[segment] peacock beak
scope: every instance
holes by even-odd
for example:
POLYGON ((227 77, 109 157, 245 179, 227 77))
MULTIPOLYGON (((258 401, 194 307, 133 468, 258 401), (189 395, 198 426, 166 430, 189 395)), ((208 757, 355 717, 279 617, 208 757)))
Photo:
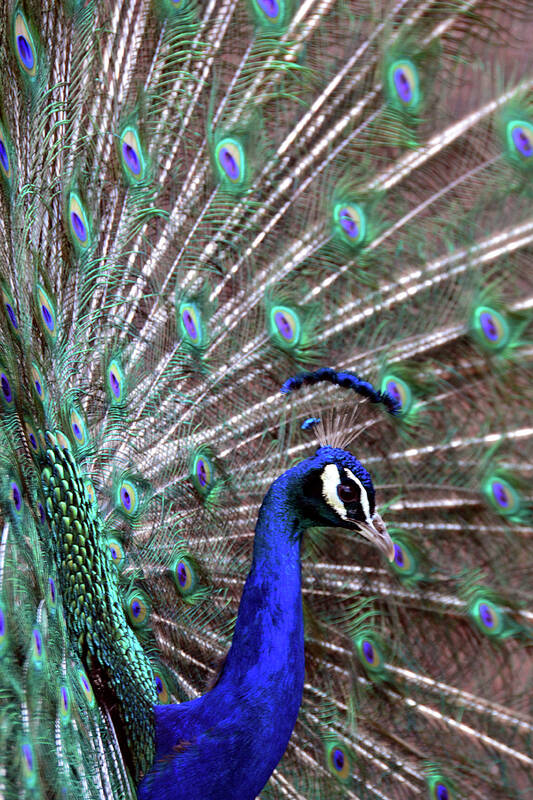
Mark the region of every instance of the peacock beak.
POLYGON ((393 560, 395 555, 394 544, 389 535, 384 522, 379 514, 376 511, 372 517, 363 523, 358 522, 358 527, 361 535, 369 541, 385 554, 389 561, 393 560))

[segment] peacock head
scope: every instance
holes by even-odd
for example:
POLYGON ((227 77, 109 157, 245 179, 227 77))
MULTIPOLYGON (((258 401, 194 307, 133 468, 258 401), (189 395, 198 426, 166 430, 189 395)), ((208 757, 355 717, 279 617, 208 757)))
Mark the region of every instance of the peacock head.
POLYGON ((357 531, 385 554, 391 562, 394 557, 394 545, 387 531, 386 527, 375 506, 375 491, 370 474, 355 456, 348 451, 328 446, 321 446, 315 455, 302 462, 295 468, 299 473, 299 504, 308 524, 314 526, 341 527, 357 531))

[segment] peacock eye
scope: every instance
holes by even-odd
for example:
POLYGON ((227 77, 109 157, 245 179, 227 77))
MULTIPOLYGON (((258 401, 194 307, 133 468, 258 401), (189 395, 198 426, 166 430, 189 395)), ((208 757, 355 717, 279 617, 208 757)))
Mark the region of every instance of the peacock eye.
POLYGON ((348 483, 342 483, 337 486, 337 494, 340 500, 344 503, 348 503, 359 502, 360 498, 360 488, 353 481, 348 483))

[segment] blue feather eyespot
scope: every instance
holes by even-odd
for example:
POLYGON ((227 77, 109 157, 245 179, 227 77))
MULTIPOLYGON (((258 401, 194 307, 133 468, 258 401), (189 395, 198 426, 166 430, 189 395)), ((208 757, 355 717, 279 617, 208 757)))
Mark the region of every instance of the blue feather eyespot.
POLYGON ((214 473, 214 468, 207 454, 204 450, 200 450, 193 458, 192 471, 192 479, 196 489, 199 493, 204 495, 208 493, 212 485, 214 473))
POLYGON ((11 506, 17 516, 21 516, 23 509, 23 505, 22 492, 20 486, 16 480, 12 478, 10 481, 9 490, 10 496, 11 506))
POLYGON ((292 348, 297 346, 300 340, 301 332, 301 326, 299 318, 295 311, 286 306, 277 305, 270 308, 270 329, 271 335, 276 342, 284 347, 292 348))
POLYGON ((38 318, 41 324, 41 327, 44 333, 54 342, 57 337, 57 325, 56 314, 51 300, 42 287, 38 284, 36 288, 37 304, 39 314, 38 318))
POLYGON ((512 120, 507 124, 506 133, 507 143, 510 153, 521 160, 528 160, 533 158, 533 125, 525 121, 512 120))
POLYGON ((80 668, 78 671, 78 680, 80 685, 86 701, 89 707, 93 707, 95 703, 95 699, 93 690, 91 685, 84 670, 80 668))
POLYGON ((510 516, 519 512, 521 507, 521 498, 516 490, 505 478, 498 476, 492 476, 485 482, 484 489, 485 494, 493 508, 503 516, 510 516))
POLYGON ((58 705, 60 717, 62 724, 66 724, 70 721, 71 713, 71 701, 69 689, 66 685, 61 685, 59 689, 58 705))
POLYGON ((327 752, 326 750, 328 768, 333 775, 340 781, 345 782, 349 780, 351 776, 351 768, 350 757, 345 747, 337 742, 331 742, 327 747, 327 752))
POLYGON ((14 389, 6 370, 5 370, 0 361, 0 386, 2 402, 5 408, 10 408, 14 407, 15 395, 14 389))
POLYGON ((359 246, 364 243, 367 227, 365 214, 361 206, 355 203, 337 203, 334 208, 334 222, 336 230, 341 236, 344 241, 352 247, 359 246))
POLYGON ((32 661, 35 667, 39 670, 42 666, 44 657, 44 649, 41 632, 38 628, 35 628, 32 633, 32 661))
POLYGON ((142 149, 138 132, 134 127, 130 125, 124 129, 120 137, 120 155, 123 168, 127 178, 132 182, 142 181, 145 176, 146 164, 142 149))
POLYGON ((262 20, 269 25, 280 25, 284 20, 286 12, 286 8, 284 0, 253 0, 254 7, 256 11, 259 20, 262 20))
POLYGON ((215 159, 219 176, 226 185, 237 187, 241 186, 244 182, 246 173, 246 159, 243 146, 238 140, 232 137, 226 137, 217 144, 215 150, 215 159))
POLYGON ((453 794, 451 789, 445 780, 440 775, 436 775, 429 780, 429 796, 430 800, 454 800, 455 795, 453 794))
POLYGON ((133 516, 138 511, 140 500, 138 490, 131 480, 125 479, 119 483, 117 490, 117 505, 119 509, 129 516, 133 516))
POLYGON ((130 623, 135 628, 144 626, 149 616, 150 610, 146 597, 140 592, 133 592, 128 596, 126 609, 130 623))
POLYGON ((20 324, 16 313, 14 300, 10 292, 5 288, 1 286, 2 302, 4 310, 10 329, 13 334, 18 335, 19 327, 20 324))
POLYGON ((385 666, 384 659, 380 647, 374 638, 370 636, 360 636, 356 638, 355 643, 358 656, 361 663, 369 675, 379 679, 384 672, 385 666))
POLYGON ((159 704, 168 704, 170 701, 170 693, 168 689, 167 684, 164 678, 158 670, 154 670, 154 680, 157 697, 159 704))
POLYGON ((3 607, 0 602, 0 657, 6 645, 7 639, 7 630, 6 615, 3 607))
POLYGON ((87 215, 83 204, 79 195, 74 190, 69 195, 68 210, 68 221, 70 236, 72 242, 78 250, 83 251, 87 249, 91 242, 90 229, 87 215))
POLYGON ((9 152, 8 141, 2 124, 0 122, 0 170, 3 176, 7 181, 11 181, 12 173, 9 152))
POLYGON ((122 369, 117 359, 113 359, 109 364, 107 371, 107 387, 108 395, 112 404, 117 405, 124 402, 125 396, 125 377, 122 369))
POLYGON ((53 578, 49 576, 48 583, 48 597, 49 605, 50 609, 54 612, 57 606, 57 592, 55 582, 53 578))
POLYGON ((393 571, 397 573, 401 577, 407 577, 413 575, 416 570, 416 561, 406 544, 397 540, 392 537, 394 548, 394 557, 390 565, 393 571))
POLYGON ((178 312, 179 323, 181 335, 192 345, 198 347, 202 346, 204 339, 204 334, 200 310, 194 303, 185 301, 180 304, 178 312))
POLYGON ((39 522, 42 526, 45 523, 46 519, 46 514, 44 506, 42 502, 38 501, 36 511, 37 509, 37 514, 39 521, 39 522))
POLYGON ((69 418, 70 428, 77 445, 82 446, 87 443, 87 433, 85 424, 79 412, 74 409, 71 409, 69 418))
POLYGON ((481 632, 490 637, 501 637, 504 631, 505 625, 505 618, 500 609, 490 600, 482 596, 478 596, 469 608, 470 615, 476 625, 481 632))
POLYGON ((31 453, 36 454, 41 453, 41 445, 39 436, 37 431, 35 427, 31 421, 26 418, 24 422, 27 443, 31 453))
POLYGON ((113 538, 109 538, 108 541, 109 550, 113 563, 120 569, 124 562, 125 557, 124 550, 122 545, 117 539, 113 538))
POLYGON ((398 405, 400 409, 399 414, 404 415, 408 413, 412 406, 413 398, 411 390, 409 386, 404 380, 393 375, 387 375, 382 379, 381 391, 387 393, 398 405))
POLYGON ((510 330, 506 319, 501 313, 489 307, 481 305, 477 307, 474 312, 473 319, 474 332, 479 342, 487 349, 491 351, 496 351, 502 349, 508 344, 510 336, 510 330))
POLYGON ((18 11, 15 16, 14 25, 14 29, 15 51, 19 65, 23 72, 29 77, 35 77, 37 70, 37 58, 35 44, 27 23, 21 11, 18 11))
POLYGON ((411 61, 405 59, 396 61, 389 67, 388 74, 388 88, 391 99, 395 104, 406 108, 415 109, 419 102, 420 98, 419 78, 417 69, 411 61))
POLYGON ((185 597, 193 593, 196 589, 197 581, 195 571, 187 558, 180 558, 175 564, 173 571, 174 580, 177 588, 181 595, 185 597))
POLYGON ((21 746, 22 768, 25 783, 28 788, 33 788, 35 785, 37 777, 37 770, 32 745, 28 742, 24 742, 21 746))
POLYGON ((46 390, 43 377, 37 365, 33 361, 31 369, 31 384, 34 395, 38 402, 42 404, 46 398, 46 390))

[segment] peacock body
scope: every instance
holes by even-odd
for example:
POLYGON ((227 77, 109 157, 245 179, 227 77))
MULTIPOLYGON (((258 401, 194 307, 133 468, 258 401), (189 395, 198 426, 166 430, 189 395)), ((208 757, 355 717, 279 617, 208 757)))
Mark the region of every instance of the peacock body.
POLYGON ((527 0, 383 0, 245 0, 5 1, 0 24, 0 288, 1 294, 0 797, 238 800, 451 799, 526 800, 533 790, 532 717, 531 399, 530 393, 533 215, 533 74, 529 46, 533 12, 527 0))

